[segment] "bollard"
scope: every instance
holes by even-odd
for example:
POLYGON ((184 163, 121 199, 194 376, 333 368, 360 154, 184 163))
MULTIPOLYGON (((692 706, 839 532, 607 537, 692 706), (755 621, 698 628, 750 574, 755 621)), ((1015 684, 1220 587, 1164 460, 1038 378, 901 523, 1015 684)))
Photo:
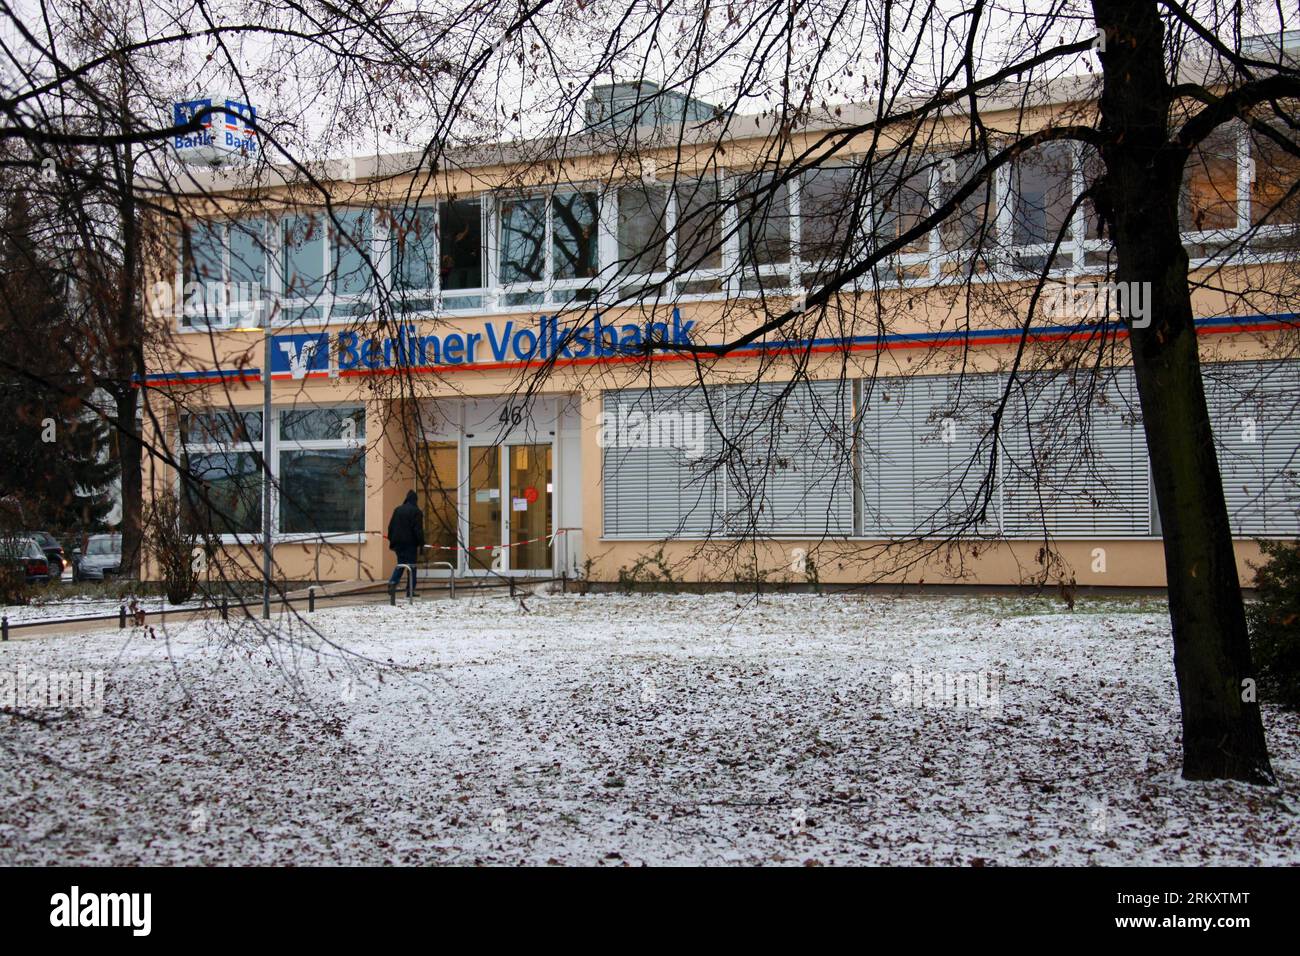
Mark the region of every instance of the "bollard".
POLYGON ((0 617, 0 640, 7 641, 9 640, 9 623, 7 615, 0 617))
POLYGON ((127 626, 127 614, 126 607, 124 604, 119 607, 119 625, 120 629, 125 629, 127 626))
POLYGON ((396 590, 395 585, 389 587, 390 606, 396 607, 396 590))
POLYGON ((308 608, 309 612, 315 612, 315 605, 316 595, 314 586, 309 586, 308 593, 308 608))
POLYGON ((561 586, 562 594, 567 594, 567 571, 562 571, 561 576, 561 586))
POLYGON ((221 620, 228 620, 228 596, 223 595, 221 607, 221 620))

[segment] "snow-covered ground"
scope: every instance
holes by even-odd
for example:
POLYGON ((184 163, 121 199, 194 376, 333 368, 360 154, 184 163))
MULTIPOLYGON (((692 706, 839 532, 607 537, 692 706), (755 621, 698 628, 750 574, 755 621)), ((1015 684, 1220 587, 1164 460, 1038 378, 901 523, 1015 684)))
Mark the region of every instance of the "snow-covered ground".
POLYGON ((102 714, 31 710, 44 724, 0 715, 0 863, 495 863, 508 864, 807 863, 1098 864, 1299 863, 1300 717, 1265 709, 1278 788, 1182 782, 1168 621, 1160 602, 1082 601, 1073 612, 1046 601, 979 597, 656 596, 556 596, 502 597, 333 609, 310 616, 319 638, 299 623, 270 643, 250 627, 207 623, 0 644, 0 673, 103 669, 107 678, 102 714), (911 687, 945 674, 971 707, 917 707, 911 687))

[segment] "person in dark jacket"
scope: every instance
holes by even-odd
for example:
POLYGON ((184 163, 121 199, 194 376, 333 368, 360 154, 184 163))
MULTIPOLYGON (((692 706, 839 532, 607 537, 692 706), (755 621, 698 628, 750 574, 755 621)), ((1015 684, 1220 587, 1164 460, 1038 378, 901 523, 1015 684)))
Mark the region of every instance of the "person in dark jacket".
POLYGON ((403 503, 395 509, 390 519, 387 534, 390 549, 396 553, 398 563, 390 578, 388 588, 390 595, 394 593, 402 575, 402 565, 409 565, 411 576, 410 585, 413 593, 416 584, 415 566, 419 553, 425 542, 422 513, 417 504, 417 493, 412 489, 407 494, 403 503))

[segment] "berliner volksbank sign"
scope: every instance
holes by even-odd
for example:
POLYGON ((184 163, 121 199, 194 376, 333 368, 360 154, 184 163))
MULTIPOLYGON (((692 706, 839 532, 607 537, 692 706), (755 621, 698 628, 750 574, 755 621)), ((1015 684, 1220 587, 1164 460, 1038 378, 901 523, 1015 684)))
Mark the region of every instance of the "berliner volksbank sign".
POLYGON ((684 321, 675 307, 670 321, 655 321, 639 324, 609 322, 599 315, 583 323, 564 325, 556 317, 544 316, 532 322, 513 320, 488 323, 478 331, 424 332, 416 324, 402 325, 394 335, 379 336, 353 330, 272 336, 272 375, 299 378, 324 374, 361 374, 455 366, 498 366, 533 362, 601 360, 644 355, 644 343, 651 341, 672 345, 691 345, 694 321, 684 321))

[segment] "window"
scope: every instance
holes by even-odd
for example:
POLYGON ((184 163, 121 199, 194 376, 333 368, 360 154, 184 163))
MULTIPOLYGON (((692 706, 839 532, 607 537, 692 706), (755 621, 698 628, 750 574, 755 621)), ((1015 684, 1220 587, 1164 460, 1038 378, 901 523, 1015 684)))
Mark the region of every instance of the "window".
POLYGON ((281 270, 284 296, 288 298, 313 299, 321 297, 325 293, 328 270, 326 263, 326 229, 323 217, 319 215, 292 215, 284 218, 281 223, 282 235, 281 270))
POLYGON ((371 215, 366 211, 341 209, 334 212, 333 223, 325 212, 288 215, 281 220, 281 248, 280 263, 283 294, 287 299, 298 301, 297 309, 286 310, 288 316, 297 316, 309 321, 322 319, 325 305, 342 315, 359 314, 367 309, 365 300, 371 288, 374 269, 371 251, 371 215))
POLYGON ((193 223, 182 232, 182 271, 184 287, 182 291, 181 317, 182 325, 188 327, 218 324, 225 319, 225 226, 213 223, 193 223))
POLYGON ((699 269, 719 269, 722 265, 721 214, 719 185, 715 177, 677 181, 672 190, 675 218, 675 269, 680 272, 688 272, 699 269))
POLYGON ((529 196, 503 200, 500 205, 500 282, 505 288, 523 286, 527 288, 508 291, 503 298, 504 305, 539 305, 550 301, 557 304, 594 298, 595 288, 583 288, 585 281, 595 276, 599 268, 598 240, 599 198, 594 192, 557 192, 548 196, 529 196))
POLYGON ((1257 132, 1251 132, 1251 154, 1253 174, 1251 185, 1251 225, 1295 224, 1300 221, 1300 189, 1296 188, 1300 180, 1300 159, 1285 150, 1270 138, 1257 132))
POLYGON ((229 231, 229 271, 231 283, 238 287, 244 285, 255 287, 259 290, 265 287, 266 266, 265 221, 261 219, 245 219, 231 223, 229 231))
POLYGON ((620 188, 618 192, 618 245, 620 273, 637 277, 667 271, 669 257, 668 224, 669 188, 665 185, 639 184, 620 188))
POLYGON ((788 281, 788 273, 778 267, 788 266, 791 256, 791 237, 790 188, 788 182, 779 181, 775 174, 763 173, 741 178, 736 187, 739 195, 740 253, 743 272, 741 280, 743 289, 785 285, 788 281))
POLYGON ((420 206, 393 212, 390 230, 391 263, 392 271, 391 286, 401 310, 426 310, 432 307, 431 299, 406 295, 423 293, 430 297, 437 291, 437 215, 435 206, 420 206))
MULTIPOLYGON (((439 205, 440 228, 439 235, 441 250, 439 265, 441 287, 444 291, 479 290, 483 285, 483 246, 481 201, 477 199, 443 201, 439 205)), ((481 304, 481 297, 475 295, 472 300, 463 296, 450 297, 444 296, 444 305, 449 308, 461 308, 476 307, 481 304)))
MULTIPOLYGON (((812 282, 823 282, 852 261, 858 245, 857 238, 865 234, 867 208, 862 200, 857 170, 849 165, 814 169, 803 174, 800 184, 800 260, 806 263, 816 277, 812 282)), ((804 276, 804 286, 810 285, 810 277, 804 276)))
POLYGON ((332 269, 333 290, 335 297, 364 296, 370 289, 373 270, 370 260, 370 216, 366 213, 354 210, 344 210, 337 213, 337 221, 331 225, 332 269))
POLYGON ((182 232, 181 251, 181 268, 184 286, 181 307, 182 326, 193 327, 242 320, 252 314, 254 307, 263 301, 266 269, 265 220, 257 217, 217 223, 192 223, 182 232))
MULTIPOLYGON (((617 241, 620 278, 642 279, 672 273, 678 274, 677 291, 683 294, 703 294, 721 291, 720 277, 701 274, 704 270, 719 270, 722 264, 721 233, 719 218, 719 190, 715 178, 679 180, 672 184, 639 184, 625 186, 618 190, 618 230, 617 241)), ((635 286, 626 291, 635 293, 635 286)))
MULTIPOLYGON (((959 251, 990 250, 993 238, 991 234, 994 227, 992 176, 975 185, 973 191, 959 203, 956 211, 943 220, 939 229, 943 251, 959 251)), ((983 169, 985 160, 982 155, 940 158, 933 174, 938 178, 938 203, 943 204, 970 183, 971 179, 983 169)))
POLYGON ((458 442, 432 442, 425 445, 424 461, 429 469, 419 482, 420 506, 424 515, 426 542, 446 550, 433 556, 433 560, 454 559, 459 536, 458 488, 457 483, 459 447, 458 442))
POLYGON ((1237 222, 1236 196, 1237 188, 1237 132, 1234 127, 1226 126, 1218 129, 1208 137, 1191 153, 1186 162, 1180 198, 1180 226, 1185 231, 1197 232, 1211 230, 1235 229, 1237 222))
MULTIPOLYGON (((929 169, 912 170, 905 154, 894 154, 880 163, 870 184, 874 219, 873 229, 878 247, 894 242, 916 228, 923 219, 931 213, 929 169)), ((927 274, 929 268, 925 258, 930 250, 931 238, 928 232, 909 240, 888 260, 877 267, 876 274, 883 279, 914 278, 927 274)))
POLYGON ((480 308, 482 304, 483 270, 483 247, 481 201, 476 199, 442 201, 436 205, 418 206, 393 211, 390 229, 392 272, 391 284, 399 311, 427 311, 434 307, 435 297, 442 295, 442 307, 450 309, 480 308))
POLYGON ((257 412, 222 412, 184 414, 181 418, 182 464, 189 478, 180 481, 183 519, 187 528, 199 534, 239 534, 260 535, 262 519, 262 459, 257 445, 261 440, 261 414, 257 412))
POLYGON ((279 530, 287 534, 303 533, 320 534, 359 532, 364 529, 365 484, 364 477, 364 410, 359 407, 284 411, 280 413, 278 446, 279 530))
POLYGON ((552 198, 553 226, 553 263, 554 277, 563 280, 595 277, 598 268, 598 243, 597 224, 599 220, 599 201, 594 193, 556 193, 552 198))
MULTIPOLYGON (((1052 142, 1044 144, 1017 158, 1011 170, 1012 183, 1011 238, 1014 246, 1050 246, 1060 238, 1063 249, 1072 237, 1069 220, 1072 206, 1072 146, 1067 143, 1052 142)), ((1022 268, 1041 271, 1047 266, 1045 250, 1043 255, 1018 255, 1014 261, 1022 268)), ((1069 264, 1068 256, 1063 255, 1052 265, 1061 266, 1069 264)))

